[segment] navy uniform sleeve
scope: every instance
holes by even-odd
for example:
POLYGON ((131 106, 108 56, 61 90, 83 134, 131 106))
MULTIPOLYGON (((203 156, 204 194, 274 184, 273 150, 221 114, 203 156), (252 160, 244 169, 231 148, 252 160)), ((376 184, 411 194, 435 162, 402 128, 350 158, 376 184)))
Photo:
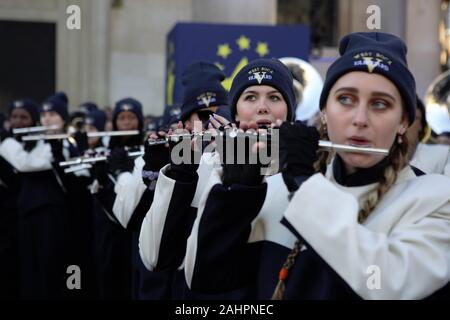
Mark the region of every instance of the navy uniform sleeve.
POLYGON ((198 227, 194 226, 193 233, 188 244, 188 251, 186 259, 186 280, 192 290, 209 293, 216 293, 229 291, 247 286, 255 274, 257 260, 254 256, 255 252, 248 241, 251 230, 251 224, 260 211, 265 200, 267 189, 267 183, 257 186, 232 185, 228 187, 218 183, 212 187, 202 211, 198 218, 198 227))

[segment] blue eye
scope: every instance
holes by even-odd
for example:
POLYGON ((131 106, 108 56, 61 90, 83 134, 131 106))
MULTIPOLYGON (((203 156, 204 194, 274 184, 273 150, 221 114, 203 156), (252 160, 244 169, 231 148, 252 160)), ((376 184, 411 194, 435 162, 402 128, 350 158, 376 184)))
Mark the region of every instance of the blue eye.
POLYGON ((382 110, 387 108, 389 104, 386 102, 382 100, 375 100, 372 104, 373 108, 378 110, 382 110))
POLYGON ((340 96, 339 96, 338 100, 341 104, 346 105, 350 105, 353 103, 353 99, 350 96, 344 95, 340 96))

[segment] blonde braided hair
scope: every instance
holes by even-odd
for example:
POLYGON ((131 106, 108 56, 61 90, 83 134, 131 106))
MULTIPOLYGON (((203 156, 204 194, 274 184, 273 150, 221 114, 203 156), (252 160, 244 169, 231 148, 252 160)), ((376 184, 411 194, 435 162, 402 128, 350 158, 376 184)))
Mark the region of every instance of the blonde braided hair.
MULTIPOLYGON (((397 138, 394 143, 389 154, 389 163, 384 170, 383 174, 376 189, 371 192, 363 203, 358 214, 358 223, 363 224, 378 203, 396 181, 399 171, 408 164, 408 156, 409 142, 406 135, 402 135, 403 143, 398 143, 397 138)), ((300 250, 301 244, 298 240, 294 245, 294 246, 285 263, 280 271, 279 280, 272 296, 272 300, 282 300, 284 295, 285 287, 285 281, 288 275, 288 271, 291 269, 300 250)), ((318 158, 314 165, 316 171, 324 173, 334 154, 333 152, 318 150, 318 158)), ((328 137, 325 126, 321 124, 319 128, 320 139, 329 140, 328 137)))

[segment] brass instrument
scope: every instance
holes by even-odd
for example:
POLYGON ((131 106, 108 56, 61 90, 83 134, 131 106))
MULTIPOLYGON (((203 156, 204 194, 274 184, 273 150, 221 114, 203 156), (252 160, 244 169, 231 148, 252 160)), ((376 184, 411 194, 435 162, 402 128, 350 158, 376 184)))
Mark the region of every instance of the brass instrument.
POLYGON ((427 121, 431 129, 438 135, 439 135, 445 132, 450 132, 450 69, 437 77, 429 86, 426 93, 424 101, 427 121))
POLYGON ((298 58, 290 57, 284 57, 279 59, 282 63, 286 65, 293 75, 294 82, 293 80, 294 91, 296 98, 295 119, 303 121, 307 121, 309 125, 314 125, 315 116, 319 111, 319 107, 318 103, 323 86, 323 81, 322 77, 315 67, 314 67, 308 62, 298 58))
POLYGON ((440 64, 442 70, 447 70, 440 74, 432 81, 427 90, 425 95, 424 102, 426 112, 426 116, 429 127, 438 135, 448 132, 450 132, 450 70, 448 70, 450 66, 450 7, 449 0, 441 0, 441 11, 439 27, 439 40, 441 47, 440 64))

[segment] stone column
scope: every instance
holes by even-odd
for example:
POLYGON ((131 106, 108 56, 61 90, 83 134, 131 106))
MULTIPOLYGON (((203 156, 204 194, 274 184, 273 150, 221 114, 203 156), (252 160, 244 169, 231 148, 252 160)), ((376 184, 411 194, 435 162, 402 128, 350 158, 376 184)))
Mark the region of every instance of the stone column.
POLYGON ((438 26, 441 0, 431 0, 427 1, 419 0, 407 0, 407 9, 405 13, 406 17, 406 33, 405 37, 408 45, 408 60, 409 66, 415 76, 418 95, 423 98, 427 88, 434 78, 440 73, 439 58, 440 47, 438 37, 438 26))
POLYGON ((67 92, 72 107, 76 106, 85 101, 91 100, 97 103, 101 106, 108 103, 109 93, 109 22, 110 0, 98 0, 94 1, 84 0, 59 0, 58 5, 57 30, 57 73, 56 77, 57 81, 57 90, 63 90, 67 92), (69 5, 78 5, 81 10, 81 30, 71 30, 67 27, 66 22, 69 15, 66 10, 69 5))

